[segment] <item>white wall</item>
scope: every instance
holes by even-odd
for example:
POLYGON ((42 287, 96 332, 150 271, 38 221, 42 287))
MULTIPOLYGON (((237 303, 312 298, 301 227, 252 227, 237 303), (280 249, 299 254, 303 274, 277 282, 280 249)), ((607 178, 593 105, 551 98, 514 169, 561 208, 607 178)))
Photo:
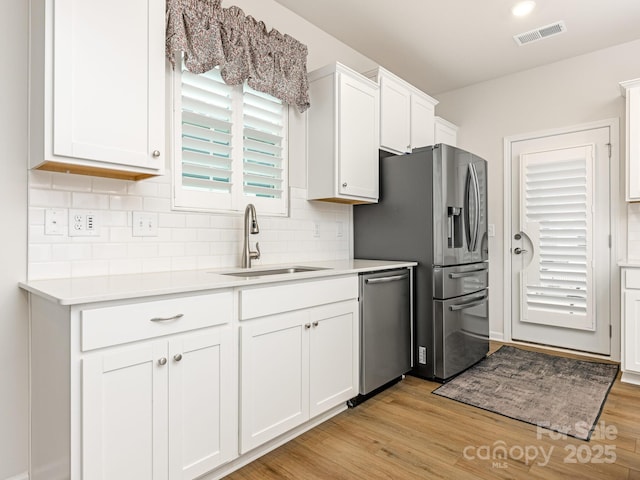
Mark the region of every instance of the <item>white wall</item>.
MULTIPOLYGON (((503 312, 503 252, 511 246, 503 243, 503 139, 509 136, 591 122, 616 117, 620 119, 621 135, 619 147, 622 173, 624 170, 624 102, 618 83, 624 80, 640 77, 640 64, 636 60, 640 54, 640 40, 566 60, 438 95, 437 114, 460 126, 458 141, 460 147, 473 152, 489 160, 489 222, 496 225, 496 236, 489 242, 491 267, 490 284, 491 300, 490 305, 491 331, 494 338, 500 338, 504 331, 504 321, 509 321, 509 312, 503 312)), ((626 207, 622 202, 622 192, 619 199, 621 214, 618 236, 618 256, 624 259, 626 252, 626 207)), ((640 230, 633 222, 640 224, 640 208, 635 219, 630 216, 630 229, 640 230)), ((525 56, 528 47, 522 47, 525 56)))
POLYGON ((2 170, 0 177, 0 217, 2 221, 2 236, 0 254, 0 356, 0 480, 23 474, 27 467, 28 369, 27 342, 28 322, 26 296, 17 288, 17 282, 26 278, 27 184, 27 88, 28 79, 27 60, 28 53, 27 32, 27 14, 28 2, 21 0, 3 0, 3 13, 0 17, 0 45, 4 45, 2 57, 3 66, 0 78, 0 91, 2 95, 0 111, 0 163, 2 170))

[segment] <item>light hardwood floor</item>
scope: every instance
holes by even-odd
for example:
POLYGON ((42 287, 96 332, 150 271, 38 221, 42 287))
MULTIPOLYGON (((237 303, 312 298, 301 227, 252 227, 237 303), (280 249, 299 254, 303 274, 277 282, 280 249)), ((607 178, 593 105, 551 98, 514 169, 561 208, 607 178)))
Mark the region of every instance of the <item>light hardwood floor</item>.
MULTIPOLYGON (((523 479, 617 479, 640 480, 640 386, 621 383, 618 376, 608 397, 591 441, 587 442, 569 437, 565 438, 534 426, 447 399, 431 393, 439 384, 408 376, 404 380, 358 406, 339 415, 227 477, 232 480, 293 479, 297 480, 382 479, 523 479), (508 450, 505 460, 489 458, 499 452, 500 445, 508 450)), ((501 345, 493 343, 492 351, 501 345)))

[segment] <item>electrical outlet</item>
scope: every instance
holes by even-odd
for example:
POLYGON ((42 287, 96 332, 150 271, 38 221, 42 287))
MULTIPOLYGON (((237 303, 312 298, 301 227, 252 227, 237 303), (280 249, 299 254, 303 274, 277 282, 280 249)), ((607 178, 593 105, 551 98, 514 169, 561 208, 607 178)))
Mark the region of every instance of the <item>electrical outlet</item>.
POLYGON ((133 227, 132 236, 149 237, 158 236, 158 213, 140 212, 133 212, 132 217, 132 229, 133 227))
POLYGON ((489 237, 495 237, 495 224, 488 224, 488 232, 487 232, 489 237))
POLYGON ((319 222, 314 222, 314 226, 313 237, 315 238, 319 238, 320 236, 320 226, 319 222))
POLYGON ((99 220, 98 215, 96 212, 88 210, 71 210, 70 208, 68 218, 68 232, 69 236, 99 236, 99 220))
POLYGON ((67 230, 67 226, 66 209, 45 209, 45 235, 64 235, 67 230))
POLYGON ((343 237, 344 233, 343 228, 343 222, 339 221, 336 222, 337 226, 337 237, 339 238, 343 237))

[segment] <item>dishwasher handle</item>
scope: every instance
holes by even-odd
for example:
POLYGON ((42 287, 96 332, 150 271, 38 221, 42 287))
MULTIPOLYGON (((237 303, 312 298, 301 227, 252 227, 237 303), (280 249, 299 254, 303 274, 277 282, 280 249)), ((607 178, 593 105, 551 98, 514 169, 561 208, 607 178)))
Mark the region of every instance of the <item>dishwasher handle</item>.
POLYGON ((380 277, 368 279, 365 280, 365 283, 369 284, 386 283, 405 279, 409 277, 409 276, 408 272, 404 274, 396 275, 385 277, 380 277))

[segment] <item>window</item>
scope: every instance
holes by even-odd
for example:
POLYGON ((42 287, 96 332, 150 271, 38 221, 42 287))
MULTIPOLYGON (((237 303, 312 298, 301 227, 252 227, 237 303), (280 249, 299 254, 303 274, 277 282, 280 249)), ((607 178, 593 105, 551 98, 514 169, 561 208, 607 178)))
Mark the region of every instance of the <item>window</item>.
POLYGON ((253 90, 247 85, 231 86, 224 83, 217 68, 203 74, 196 75, 189 72, 183 66, 180 72, 175 72, 174 93, 174 190, 173 202, 176 209, 204 211, 243 211, 247 203, 253 203, 261 214, 286 215, 288 206, 287 191, 287 127, 288 107, 279 100, 267 94, 253 90))

